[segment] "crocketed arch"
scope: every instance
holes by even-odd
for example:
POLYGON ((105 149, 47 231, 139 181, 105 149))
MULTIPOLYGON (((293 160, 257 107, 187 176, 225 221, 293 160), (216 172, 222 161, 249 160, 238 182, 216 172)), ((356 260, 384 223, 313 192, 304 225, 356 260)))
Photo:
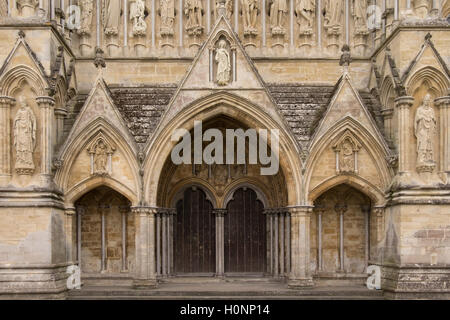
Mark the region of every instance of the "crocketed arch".
POLYGON ((431 84, 431 87, 436 91, 437 97, 445 96, 449 87, 449 79, 442 72, 435 68, 427 66, 422 68, 409 77, 406 82, 406 86, 408 94, 412 96, 415 92, 417 88, 421 86, 424 82, 431 84))
POLYGON ((144 184, 144 196, 148 205, 156 205, 159 179, 162 173, 162 169, 166 160, 170 155, 175 143, 171 141, 171 137, 174 130, 183 128, 189 131, 193 128, 194 120, 205 121, 221 116, 227 116, 240 121, 249 128, 274 129, 278 129, 280 133, 280 165, 286 178, 286 182, 288 186, 288 201, 290 205, 298 205, 301 198, 301 165, 298 147, 294 139, 286 128, 277 122, 261 108, 253 104, 245 99, 226 92, 218 92, 218 93, 204 97, 192 103, 172 119, 165 127, 160 129, 157 135, 151 140, 146 153, 147 155, 144 165, 145 169, 144 184))
MULTIPOLYGON (((58 158, 63 162, 62 168, 58 169, 55 175, 55 182, 62 187, 65 192, 68 192, 67 188, 73 165, 81 152, 87 148, 87 146, 93 137, 97 136, 100 132, 108 139, 115 142, 117 148, 121 150, 126 161, 129 165, 132 171, 135 191, 131 191, 134 196, 127 196, 133 203, 137 203, 137 199, 139 199, 140 191, 139 166, 136 157, 135 148, 127 141, 123 137, 123 136, 117 128, 100 117, 93 121, 80 132, 78 136, 71 140, 66 142, 62 148, 58 158)), ((112 188, 123 184, 112 178, 107 178, 106 180, 111 180, 110 183, 112 188), (117 182, 114 185, 111 181, 117 182)), ((118 191, 123 193, 123 191, 118 191)))
MULTIPOLYGON (((310 184, 312 176, 319 159, 327 147, 331 147, 331 144, 348 129, 368 153, 373 161, 376 170, 381 179, 383 187, 387 188, 393 175, 392 169, 390 169, 386 160, 390 154, 389 150, 382 145, 371 133, 352 117, 348 116, 337 123, 323 135, 315 140, 312 145, 310 156, 306 165, 305 184, 305 189, 307 193, 306 199, 307 203, 311 204, 311 199, 315 199, 309 194, 319 187, 315 187, 312 191, 310 184)), ((353 181, 362 181, 365 179, 352 174, 340 175, 335 179, 349 179, 353 181), (355 178, 348 178, 351 176, 355 178)), ((369 193, 381 195, 383 192, 373 185, 369 183, 367 185, 372 191, 364 193, 369 193)), ((364 183, 356 184, 355 182, 355 187, 361 188, 364 183)), ((372 197, 377 198, 378 202, 382 201, 380 197, 372 197)), ((329 177, 327 181, 332 178, 334 177, 329 177)), ((321 184, 326 183, 321 181, 321 184)))
POLYGON ((37 96, 46 96, 46 80, 33 69, 28 66, 24 65, 18 65, 9 70, 3 75, 0 78, 0 83, 1 93, 0 95, 5 96, 13 96, 13 92, 20 87, 21 82, 25 80, 30 85, 37 96))

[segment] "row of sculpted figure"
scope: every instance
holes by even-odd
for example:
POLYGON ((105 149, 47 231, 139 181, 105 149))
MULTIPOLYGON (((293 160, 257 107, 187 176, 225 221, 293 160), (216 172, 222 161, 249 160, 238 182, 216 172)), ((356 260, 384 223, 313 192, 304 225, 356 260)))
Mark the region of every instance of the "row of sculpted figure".
MULTIPOLYGON (((104 33, 109 36, 117 35, 119 26, 123 12, 123 2, 116 0, 102 0, 102 21, 104 33)), ((184 0, 183 13, 187 19, 185 28, 189 34, 200 34, 204 28, 203 16, 205 12, 204 0, 184 0)), ((332 33, 340 32, 343 22, 345 0, 326 0, 322 11, 325 29, 332 33)), ((267 12, 269 17, 268 21, 270 29, 275 34, 284 33, 288 10, 288 0, 268 0, 267 12)), ((316 18, 316 0, 296 0, 294 12, 302 33, 313 33, 314 22, 316 18)), ((245 33, 257 33, 257 18, 260 13, 261 5, 259 0, 240 0, 239 6, 245 33)), ((135 36, 145 35, 147 27, 145 19, 149 13, 145 0, 130 0, 129 16, 133 24, 132 31, 135 36)), ((161 31, 166 34, 173 34, 176 11, 175 6, 175 0, 159 0, 159 6, 158 13, 161 18, 161 31)), ((351 11, 354 21, 356 30, 367 30, 367 2, 360 0, 351 0, 351 11)), ((94 0, 80 0, 79 4, 81 8, 81 21, 78 34, 88 34, 93 22, 94 0)), ((226 16, 230 20, 234 9, 232 0, 225 0, 226 16)), ((217 9, 220 1, 216 0, 216 5, 212 11, 217 20, 217 9)))

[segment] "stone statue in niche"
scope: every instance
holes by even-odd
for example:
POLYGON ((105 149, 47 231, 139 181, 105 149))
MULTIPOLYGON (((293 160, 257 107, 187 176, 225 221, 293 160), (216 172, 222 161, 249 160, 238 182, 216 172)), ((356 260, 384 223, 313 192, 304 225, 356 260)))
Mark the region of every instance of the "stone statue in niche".
POLYGON ((368 34, 367 10, 367 1, 359 0, 352 0, 351 5, 351 11, 354 18, 355 26, 355 33, 358 34, 368 34))
MULTIPOLYGON (((231 21, 231 17, 233 13, 233 1, 231 0, 225 0, 225 5, 226 13, 225 15, 228 20, 231 21)), ((219 17, 218 16, 218 12, 220 4, 220 0, 216 0, 215 5, 215 13, 214 11, 216 22, 219 17)))
POLYGON ((186 0, 184 8, 185 14, 188 19, 186 27, 187 34, 197 36, 202 34, 203 30, 202 19, 203 9, 202 0, 186 0))
POLYGON ((242 0, 241 2, 244 27, 244 35, 257 35, 257 27, 256 27, 258 11, 258 0, 242 0))
POLYGON ((353 172, 355 171, 354 152, 352 143, 347 139, 342 143, 341 148, 341 157, 340 166, 341 172, 353 172))
POLYGON ((111 174, 111 161, 112 163, 111 157, 115 150, 115 148, 110 146, 103 137, 99 137, 101 138, 96 139, 92 145, 88 148, 88 152, 91 157, 91 174, 103 176, 111 174))
POLYGON ((103 0, 102 13, 103 11, 103 23, 104 31, 105 35, 110 36, 114 36, 118 35, 118 30, 120 22, 120 18, 122 13, 122 1, 114 0, 103 0))
POLYGON ((162 36, 170 36, 174 34, 174 25, 175 15, 174 0, 160 0, 160 9, 161 23, 160 32, 162 36))
POLYGON ((215 60, 217 64, 217 74, 216 79, 218 85, 223 86, 228 85, 230 81, 231 66, 230 59, 230 55, 226 47, 226 40, 220 40, 218 44, 218 48, 216 50, 215 60))
POLYGON ((270 26, 272 34, 273 35, 284 35, 286 32, 283 26, 284 22, 284 16, 288 11, 287 1, 285 0, 271 0, 270 3, 270 26))
POLYGON ((325 7, 325 15, 324 19, 325 21, 324 26, 326 30, 327 28, 328 33, 333 33, 340 34, 342 22, 342 18, 343 12, 344 7, 343 0, 327 0, 325 7))
POLYGON ((309 35, 313 33, 313 26, 315 10, 315 0, 297 0, 296 5, 295 12, 297 16, 297 22, 299 25, 301 34, 307 34, 309 35))
POLYGON ((421 106, 417 109, 414 124, 415 135, 417 139, 417 168, 419 172, 425 172, 430 171, 432 172, 435 166, 434 157, 434 140, 437 129, 437 123, 434 109, 431 104, 432 102, 431 94, 426 94, 424 98, 421 106))
POLYGON ((80 36, 85 35, 90 35, 91 31, 92 22, 93 14, 94 4, 93 0, 81 0, 79 3, 81 11, 81 15, 80 28, 77 32, 80 36))
POLYGON ((28 105, 23 97, 19 97, 19 102, 20 108, 18 111, 14 120, 13 128, 14 132, 14 145, 16 153, 16 158, 15 169, 18 174, 23 175, 32 175, 35 169, 33 158, 33 154, 36 144, 36 119, 34 113, 28 105))
POLYGON ((135 36, 145 36, 146 34, 147 24, 144 19, 145 19, 145 1, 141 0, 136 0, 130 3, 130 19, 132 19, 133 23, 132 32, 134 37, 135 36))
POLYGON ((17 7, 19 11, 20 16, 25 18, 34 16, 36 13, 36 8, 37 8, 39 4, 39 0, 16 0, 17 7))

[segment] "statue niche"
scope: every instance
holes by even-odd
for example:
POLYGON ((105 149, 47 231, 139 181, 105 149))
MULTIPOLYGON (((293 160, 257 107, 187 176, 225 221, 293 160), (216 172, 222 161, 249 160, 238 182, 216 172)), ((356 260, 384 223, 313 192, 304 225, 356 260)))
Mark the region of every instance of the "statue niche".
POLYGON ((79 4, 81 11, 80 28, 76 31, 80 38, 80 47, 79 45, 81 55, 88 55, 90 51, 91 47, 89 42, 89 38, 91 34, 91 31, 93 15, 94 4, 93 0, 80 0, 79 4))
POLYGON ((324 11, 324 27, 327 33, 328 39, 328 47, 335 50, 339 49, 339 38, 342 32, 342 18, 344 10, 344 0, 327 0, 324 11))
POLYGON ((146 36, 147 24, 144 19, 145 19, 146 14, 145 13, 145 1, 141 0, 136 0, 130 3, 130 19, 131 19, 133 23, 132 32, 133 36, 138 37, 142 37, 146 36))
POLYGON ((333 145, 333 149, 336 155, 336 170, 337 174, 350 173, 358 173, 358 153, 361 148, 361 146, 348 130, 346 131, 342 137, 333 145))
POLYGON ((258 0, 241 0, 241 10, 243 19, 244 31, 244 36, 255 36, 258 34, 257 27, 257 18, 259 9, 258 6, 258 0))
POLYGON ((36 119, 32 110, 26 102, 24 97, 19 97, 19 103, 20 107, 15 117, 13 125, 14 135, 14 144, 16 155, 15 171, 20 175, 31 175, 34 173, 35 167, 33 159, 33 153, 36 146, 36 119))
POLYGON ((362 55, 364 54, 365 49, 367 45, 367 37, 369 34, 367 16, 367 2, 358 0, 352 0, 351 5, 351 12, 353 17, 354 23, 354 47, 357 54, 362 55))
POLYGON ((437 124, 435 112, 432 106, 432 99, 430 94, 426 94, 421 105, 417 109, 414 122, 414 129, 417 140, 417 170, 419 173, 426 172, 433 172, 436 165, 434 158, 434 140, 437 130, 437 124))
POLYGON ((102 4, 103 20, 103 28, 107 41, 106 47, 108 48, 108 52, 111 57, 117 53, 119 47, 118 43, 118 39, 119 28, 122 12, 122 1, 112 0, 103 0, 102 4))
POLYGON ((91 175, 106 176, 111 175, 112 171, 112 155, 116 150, 114 146, 108 142, 104 136, 101 134, 91 142, 88 147, 87 150, 90 156, 91 168, 91 175))
POLYGON ((288 13, 288 9, 287 0, 270 0, 270 9, 269 13, 270 19, 270 29, 273 36, 284 36, 286 32, 284 25, 284 14, 288 13))
POLYGON ((202 20, 203 10, 202 0, 185 0, 184 12, 187 17, 186 32, 191 36, 198 36, 202 34, 203 30, 202 20))
POLYGON ((175 7, 174 0, 160 0, 160 2, 159 13, 161 17, 161 21, 160 32, 161 36, 173 36, 174 34, 175 7))

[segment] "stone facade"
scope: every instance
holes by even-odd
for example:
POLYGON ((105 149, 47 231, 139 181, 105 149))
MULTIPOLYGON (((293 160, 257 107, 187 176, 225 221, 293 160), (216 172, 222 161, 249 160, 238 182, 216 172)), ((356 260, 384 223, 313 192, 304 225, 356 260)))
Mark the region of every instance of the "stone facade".
POLYGON ((264 209, 267 257, 265 275, 285 280, 290 288, 312 287, 323 278, 364 279, 367 265, 379 265, 382 270, 382 287, 387 298, 450 298, 450 25, 450 1, 276 0, 271 1, 155 0, 127 0, 17 1, 0 0, 0 297, 66 298, 67 267, 78 263, 85 278, 132 279, 136 288, 157 286, 160 279, 175 275, 177 206, 188 188, 199 189, 213 208, 215 222, 215 275, 225 276, 224 233, 228 208, 237 190, 251 188, 264 209), (170 157, 175 142, 170 139, 175 128, 194 132, 194 121, 203 121, 204 129, 252 128, 279 129, 280 171, 274 176, 260 176, 261 163, 233 165, 174 165, 170 157))

